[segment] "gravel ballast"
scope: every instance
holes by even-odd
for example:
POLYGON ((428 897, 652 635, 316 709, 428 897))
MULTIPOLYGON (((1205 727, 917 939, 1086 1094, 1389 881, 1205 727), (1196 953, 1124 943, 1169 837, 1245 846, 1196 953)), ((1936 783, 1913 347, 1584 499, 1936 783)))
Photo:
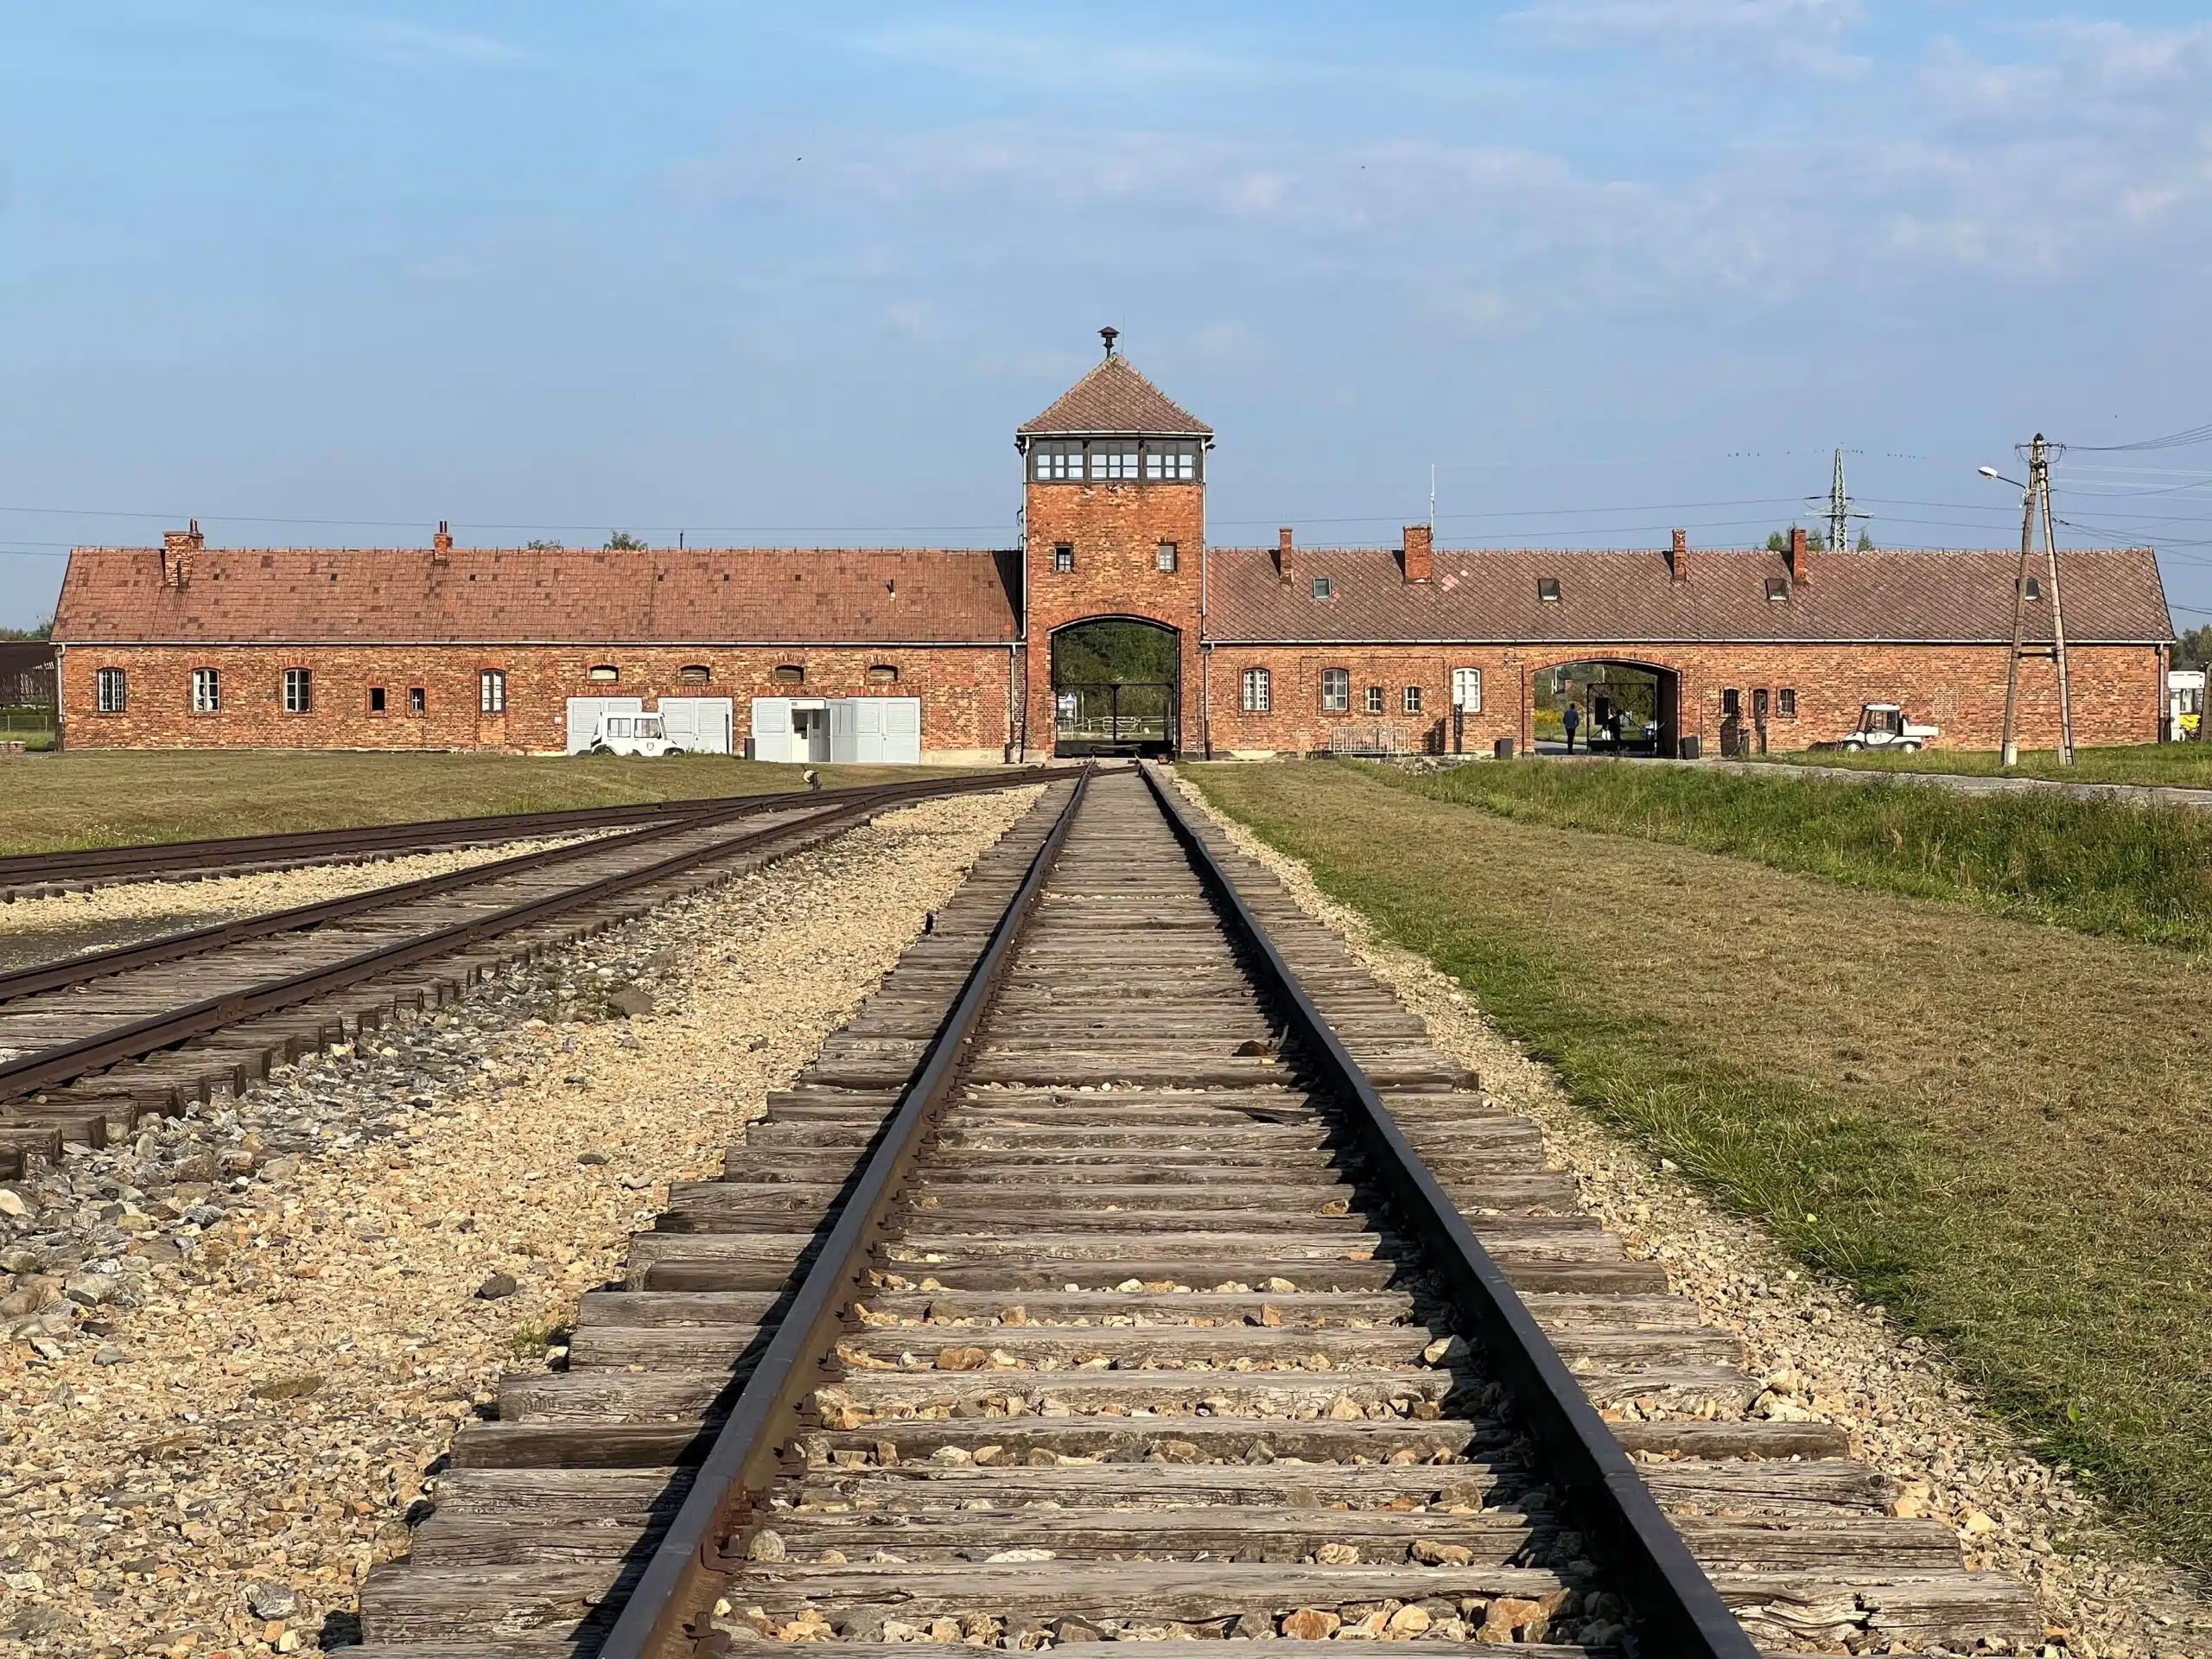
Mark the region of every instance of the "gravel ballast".
POLYGON ((1922 1339, 1902 1333, 1844 1287, 1807 1274, 1755 1224, 1710 1205, 1661 1160, 1599 1124, 1570 1099, 1554 1073, 1491 1026, 1471 995, 1422 957, 1378 937, 1367 918, 1322 894, 1303 862, 1285 855, 1211 806, 1186 779, 1183 795, 1221 826, 1236 847, 1274 872, 1302 909, 1343 936, 1354 956, 1423 1018, 1437 1046, 1480 1074, 1485 1090, 1540 1125, 1554 1162, 1575 1174, 1584 1209, 1622 1237, 1630 1252, 1661 1263, 1674 1290, 1694 1300, 1707 1323, 1736 1332, 1761 1375, 1793 1370, 1808 1379, 1810 1412, 1848 1430, 1855 1454, 1903 1483, 1898 1513, 1936 1516, 1958 1529, 1969 1566, 2009 1572, 2035 1586, 2048 1624, 2046 1653, 2074 1659, 2204 1659, 2212 1654, 2212 1603, 2177 1570, 2142 1557, 2098 1520, 2095 1505, 2063 1471, 2038 1459, 2004 1425, 1978 1410, 1971 1392, 1922 1339))
POLYGON ((0 1349, 0 1649, 109 1656, 285 1653, 353 1640, 356 1588, 372 1562, 405 1553, 408 1522, 459 1421, 489 1402, 501 1371, 553 1362, 579 1294, 617 1277, 627 1236, 661 1206, 668 1181, 715 1174, 724 1147, 847 1016, 987 848, 1034 801, 1027 789, 931 802, 890 814, 833 842, 491 981, 467 1001, 278 1073, 263 1087, 10 1185, 0 1218, 7 1267, 0 1349))
POLYGON ((153 880, 118 884, 0 903, 0 971, 6 971, 241 918, 307 905, 521 855, 584 838, 561 836, 351 863, 327 864, 181 881, 153 880))

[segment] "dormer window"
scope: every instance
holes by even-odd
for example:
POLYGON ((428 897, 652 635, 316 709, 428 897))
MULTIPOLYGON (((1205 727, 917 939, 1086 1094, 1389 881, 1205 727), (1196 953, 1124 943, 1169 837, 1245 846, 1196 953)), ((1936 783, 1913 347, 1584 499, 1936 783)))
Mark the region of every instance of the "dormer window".
POLYGON ((2042 596, 2039 577, 2030 576, 2025 579, 2024 596, 2031 601, 2039 600, 2042 596))
POLYGON ((1769 576, 1764 579, 1765 598, 1771 602, 1785 602, 1789 597, 1789 585, 1787 578, 1780 576, 1769 576))
POLYGON ((1561 601, 1560 580, 1555 576, 1540 576, 1537 580, 1537 596, 1540 602, 1556 603, 1561 601))
POLYGON ((1332 600, 1333 596, 1332 579, 1326 576, 1314 576, 1311 582, 1311 596, 1317 601, 1332 600))

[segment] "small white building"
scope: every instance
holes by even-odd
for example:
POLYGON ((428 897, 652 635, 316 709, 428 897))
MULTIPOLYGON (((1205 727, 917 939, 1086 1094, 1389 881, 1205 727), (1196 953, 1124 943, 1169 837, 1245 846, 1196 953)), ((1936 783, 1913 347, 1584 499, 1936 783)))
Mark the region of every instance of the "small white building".
POLYGON ((921 702, 914 697, 796 698, 765 697, 753 699, 747 756, 759 760, 803 763, 919 764, 921 760, 921 702))
POLYGON ((2206 672, 2202 670, 2172 669, 2167 672, 2168 736, 2176 740, 2196 735, 2205 707, 2206 672))

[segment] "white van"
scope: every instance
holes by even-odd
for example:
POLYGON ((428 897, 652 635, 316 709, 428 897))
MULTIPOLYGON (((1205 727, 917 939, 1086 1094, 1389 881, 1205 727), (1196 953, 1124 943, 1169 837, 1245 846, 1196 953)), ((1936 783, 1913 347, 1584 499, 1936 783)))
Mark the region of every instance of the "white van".
POLYGON ((659 714, 624 713, 602 715, 599 719, 582 753, 593 754, 612 753, 655 758, 682 753, 670 743, 659 714))
POLYGON ((610 753, 657 757, 665 754, 731 753, 734 721, 733 699, 662 697, 656 710, 646 711, 642 699, 632 697, 578 698, 567 699, 567 752, 572 753, 610 753))

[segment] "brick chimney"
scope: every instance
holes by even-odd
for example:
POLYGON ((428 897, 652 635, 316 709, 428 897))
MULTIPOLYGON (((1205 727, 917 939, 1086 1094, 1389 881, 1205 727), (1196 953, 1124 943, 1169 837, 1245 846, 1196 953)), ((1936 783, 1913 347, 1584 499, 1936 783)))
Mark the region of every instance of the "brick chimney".
POLYGON ((1275 558, 1280 582, 1287 584, 1294 579, 1294 534, 1291 527, 1283 527, 1279 530, 1278 544, 1275 558))
POLYGON ((1793 580, 1799 584, 1808 583, 1810 579, 1808 538, 1807 531, 1802 526, 1792 526, 1789 562, 1793 580))
POLYGON ((440 520, 433 541, 433 550, 441 555, 449 554, 453 547, 453 542, 448 521, 440 520))
POLYGON ((205 541, 195 518, 186 531, 168 531, 163 532, 163 581, 181 591, 188 581, 189 554, 204 549, 205 541))
POLYGON ((1676 527, 1672 533, 1672 542, 1669 559, 1670 582, 1683 583, 1688 580, 1688 549, 1687 530, 1676 527))
POLYGON ((1403 578, 1407 582, 1427 582, 1433 579, 1433 530, 1427 524, 1407 525, 1403 531, 1402 562, 1403 578))

